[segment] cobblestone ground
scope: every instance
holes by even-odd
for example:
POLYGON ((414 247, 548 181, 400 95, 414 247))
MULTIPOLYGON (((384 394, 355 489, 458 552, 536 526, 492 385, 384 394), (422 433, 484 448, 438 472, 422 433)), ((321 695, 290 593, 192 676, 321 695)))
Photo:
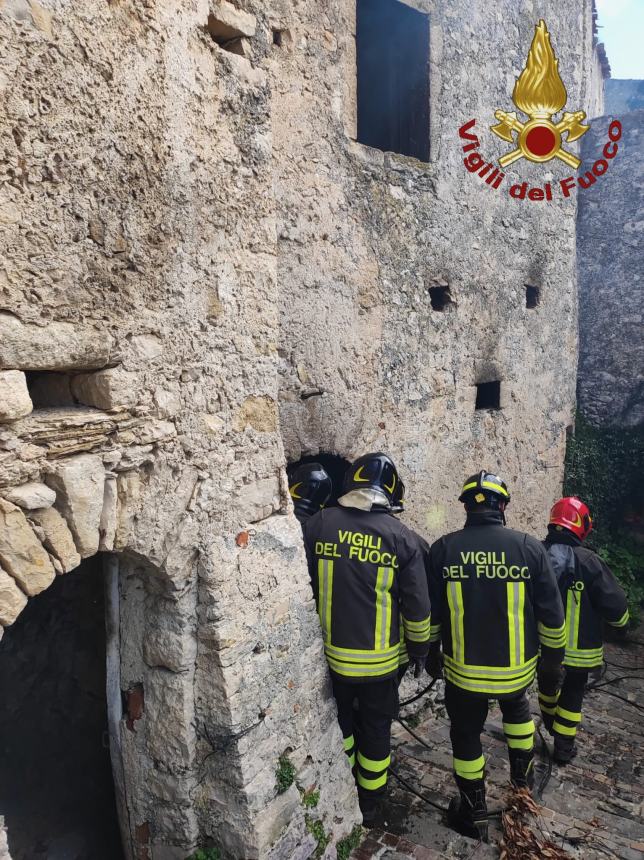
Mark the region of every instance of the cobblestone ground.
MULTIPOLYGON (((639 643, 605 646, 606 667, 599 684, 629 675, 621 681, 586 692, 582 726, 578 736, 579 753, 572 764, 562 767, 552 763, 551 774, 540 800, 540 817, 534 820, 533 829, 541 838, 547 837, 575 858, 618 858, 640 860, 644 857, 644 713, 627 702, 644 703, 644 630, 644 626, 631 636, 639 643)), ((500 819, 492 821, 489 846, 459 836, 445 826, 441 813, 411 793, 393 777, 384 816, 385 829, 373 829, 351 856, 355 860, 429 860, 443 857, 466 858, 499 858, 500 819)), ((445 807, 454 793, 449 742, 449 729, 440 695, 433 712, 420 711, 420 722, 413 730, 430 748, 419 743, 397 722, 394 729, 395 771, 427 799, 445 807)), ((499 708, 492 705, 483 737, 487 766, 488 805, 491 810, 500 810, 509 789, 509 770, 499 708)), ((536 785, 546 776, 550 759, 537 735, 536 785)), ((536 694, 531 695, 535 720, 539 724, 536 694)), ((551 754, 551 738, 544 733, 551 754)))

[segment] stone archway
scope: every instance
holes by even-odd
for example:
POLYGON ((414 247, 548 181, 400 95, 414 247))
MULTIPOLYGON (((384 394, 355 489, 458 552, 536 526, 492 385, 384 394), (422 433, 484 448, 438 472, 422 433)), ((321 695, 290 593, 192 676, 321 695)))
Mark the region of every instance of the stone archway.
MULTIPOLYGON (((178 477, 173 498, 177 505, 149 550, 155 561, 148 560, 145 548, 159 515, 156 508, 147 504, 148 522, 137 532, 137 523, 150 483, 170 481, 174 477, 163 464, 155 469, 158 448, 177 433, 170 422, 135 417, 112 403, 108 413, 81 405, 39 408, 0 427, 0 637, 18 621, 30 598, 46 601, 48 591, 72 574, 83 578, 85 566, 101 563, 96 554, 103 553, 105 569, 106 672, 109 737, 116 799, 125 860, 150 860, 156 846, 173 845, 177 856, 185 857, 196 842, 197 826, 190 811, 194 746, 191 725, 193 714, 194 632, 186 623, 194 624, 195 579, 192 575, 192 537, 183 537, 188 549, 179 551, 185 509, 195 485, 192 471, 178 477), (180 583, 175 582, 166 570, 179 571, 180 583), (174 517, 180 537, 173 531, 174 517)), ((9 847, 12 843, 12 815, 7 818, 9 847)), ((14 375, 22 385, 24 373, 11 371, 14 375)))

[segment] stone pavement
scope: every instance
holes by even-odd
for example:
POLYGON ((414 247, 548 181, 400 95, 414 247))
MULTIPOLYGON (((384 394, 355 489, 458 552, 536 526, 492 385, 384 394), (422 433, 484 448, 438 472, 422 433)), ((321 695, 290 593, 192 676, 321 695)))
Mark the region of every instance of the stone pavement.
MULTIPOLYGON (((613 696, 617 694, 644 707, 644 644, 606 645, 605 656, 607 663, 601 683, 626 675, 630 678, 587 692, 584 702, 584 718, 578 737, 579 754, 573 763, 564 768, 553 763, 551 775, 543 793, 539 818, 534 820, 533 830, 542 838, 548 838, 576 858, 622 858, 626 860, 644 860, 644 717, 643 712, 613 696)), ((464 858, 497 858, 500 854, 501 829, 499 818, 490 823, 490 845, 482 845, 454 833, 445 826, 440 812, 412 794, 392 776, 384 817, 385 829, 373 829, 351 856, 355 860, 427 860, 444 857, 464 858)), ((394 724, 395 771, 428 799, 444 807, 454 792, 448 724, 441 689, 434 703, 426 702, 415 715, 410 705, 400 713, 410 718, 416 734, 428 744, 429 750, 410 735, 399 723, 394 724)), ((509 788, 509 768, 498 705, 492 703, 482 742, 487 760, 488 805, 491 810, 500 810, 509 788)), ((536 785, 546 774, 548 759, 537 734, 536 785)), ((530 696, 537 725, 539 721, 535 692, 530 696)), ((644 643, 644 628, 631 635, 644 643)), ((551 739, 544 733, 551 753, 551 739)))

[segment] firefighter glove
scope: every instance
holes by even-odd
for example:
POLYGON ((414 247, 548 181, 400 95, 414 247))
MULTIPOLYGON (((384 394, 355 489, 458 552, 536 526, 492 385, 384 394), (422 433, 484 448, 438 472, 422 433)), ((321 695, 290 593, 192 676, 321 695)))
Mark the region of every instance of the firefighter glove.
POLYGON ((443 677, 442 665, 443 667, 443 660, 439 642, 431 643, 426 662, 426 671, 434 679, 443 677))

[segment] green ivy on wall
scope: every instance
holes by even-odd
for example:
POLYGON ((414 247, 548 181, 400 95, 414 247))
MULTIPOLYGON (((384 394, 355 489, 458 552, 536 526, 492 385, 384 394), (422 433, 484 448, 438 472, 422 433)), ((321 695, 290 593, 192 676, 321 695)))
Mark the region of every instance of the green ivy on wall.
POLYGON ((593 518, 593 530, 585 544, 602 556, 627 592, 631 614, 637 621, 644 598, 644 430, 614 427, 594 428, 578 413, 574 434, 570 436, 567 446, 564 491, 564 495, 576 495, 589 505, 593 518))

